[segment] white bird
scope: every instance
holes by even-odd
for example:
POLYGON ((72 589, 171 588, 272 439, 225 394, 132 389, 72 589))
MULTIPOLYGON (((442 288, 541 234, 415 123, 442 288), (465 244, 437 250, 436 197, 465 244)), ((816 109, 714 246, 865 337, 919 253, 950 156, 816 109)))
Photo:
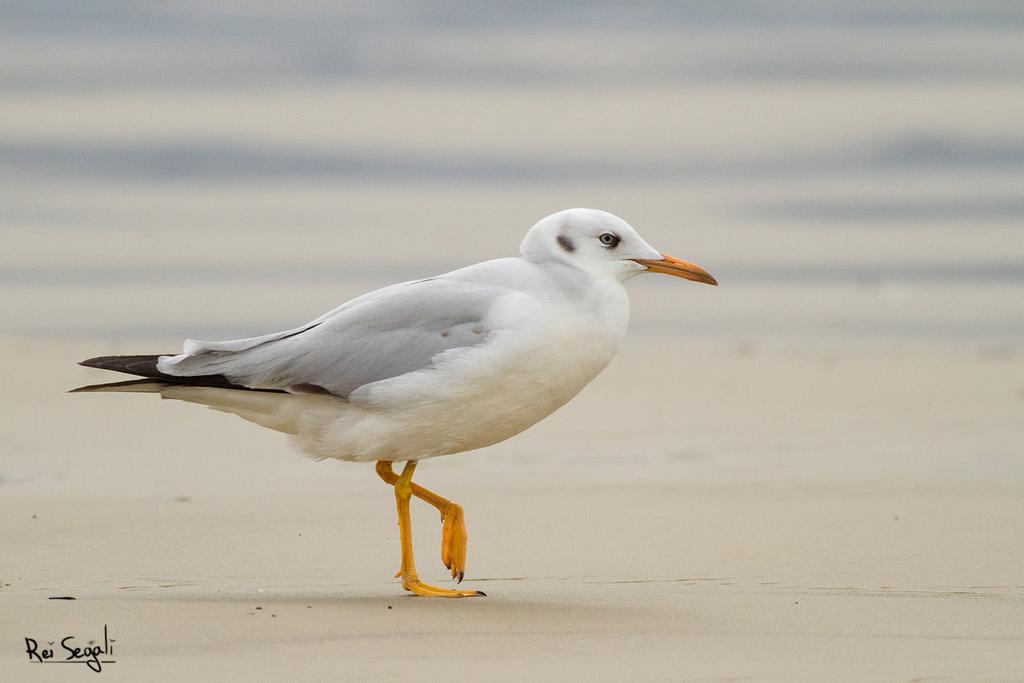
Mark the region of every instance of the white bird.
POLYGON ((439 276, 397 284, 365 294, 300 327, 262 336, 222 342, 186 341, 181 355, 98 357, 81 364, 152 378, 80 389, 158 391, 165 397, 201 403, 291 435, 295 444, 314 457, 376 462, 378 475, 394 487, 398 509, 402 556, 400 575, 404 588, 417 595, 459 597, 483 593, 434 587, 419 580, 413 560, 408 504, 412 495, 434 505, 442 515, 442 561, 460 583, 464 575, 467 538, 462 507, 411 482, 418 460, 482 448, 518 434, 564 405, 609 364, 622 344, 629 318, 629 302, 623 283, 643 272, 664 273, 715 286, 715 278, 698 266, 660 252, 645 242, 629 224, 608 212, 573 208, 543 218, 526 233, 518 257, 486 261, 439 276), (406 462, 400 476, 392 470, 393 462, 406 462))

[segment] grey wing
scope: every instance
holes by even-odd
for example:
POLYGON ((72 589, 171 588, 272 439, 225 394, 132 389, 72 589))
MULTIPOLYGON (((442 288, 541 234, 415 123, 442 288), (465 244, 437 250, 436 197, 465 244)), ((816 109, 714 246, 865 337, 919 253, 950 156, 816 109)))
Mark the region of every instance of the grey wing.
POLYGON ((186 342, 185 354, 160 358, 158 370, 173 376, 222 375, 235 384, 257 389, 281 389, 298 393, 324 392, 345 398, 360 386, 429 367, 436 356, 446 350, 483 344, 491 330, 488 325, 488 312, 505 290, 471 282, 438 278, 399 284, 365 295, 300 328, 255 338, 225 342, 186 342))

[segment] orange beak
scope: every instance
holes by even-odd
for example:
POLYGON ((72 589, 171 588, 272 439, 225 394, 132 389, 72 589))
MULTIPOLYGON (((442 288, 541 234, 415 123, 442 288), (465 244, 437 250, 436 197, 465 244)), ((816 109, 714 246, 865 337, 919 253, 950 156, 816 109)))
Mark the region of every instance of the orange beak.
POLYGON ((684 279, 707 284, 717 286, 717 281, 713 276, 698 265, 677 258, 661 252, 662 259, 658 260, 640 259, 632 259, 636 262, 647 267, 650 272, 667 274, 679 277, 684 279))

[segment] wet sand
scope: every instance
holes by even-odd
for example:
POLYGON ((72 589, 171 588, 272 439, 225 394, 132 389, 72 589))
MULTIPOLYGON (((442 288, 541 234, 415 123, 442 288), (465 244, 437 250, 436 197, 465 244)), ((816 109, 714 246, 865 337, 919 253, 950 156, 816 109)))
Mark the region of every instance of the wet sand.
MULTIPOLYGON (((102 676, 115 680, 311 680, 592 678, 905 680, 924 678, 1013 681, 1024 671, 1023 497, 1024 473, 1019 458, 1024 352, 946 345, 904 351, 892 344, 810 349, 730 346, 636 335, 610 369, 569 406, 522 436, 485 451, 426 461, 418 480, 465 504, 470 534, 467 585, 486 591, 486 598, 444 602, 408 597, 390 577, 399 560, 392 498, 367 465, 312 461, 287 450, 283 437, 223 414, 144 395, 64 395, 67 384, 102 376, 73 366, 94 344, 4 342, 4 354, 19 350, 25 360, 8 380, 2 428, 6 459, 0 506, 3 552, 0 668, 23 680, 66 680, 67 673, 26 662, 23 637, 101 636, 107 623, 117 654, 102 676)), ((439 524, 432 509, 413 506, 418 565, 424 578, 444 581, 438 554, 439 524)))

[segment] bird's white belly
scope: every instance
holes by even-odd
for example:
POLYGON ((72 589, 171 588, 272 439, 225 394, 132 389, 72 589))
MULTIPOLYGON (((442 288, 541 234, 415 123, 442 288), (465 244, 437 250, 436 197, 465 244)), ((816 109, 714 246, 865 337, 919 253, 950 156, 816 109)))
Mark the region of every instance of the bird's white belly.
POLYGON ((500 334, 482 346, 456 350, 439 359, 432 368, 368 385, 352 395, 353 405, 363 413, 357 421, 348 420, 333 426, 324 434, 337 450, 335 457, 354 460, 396 460, 419 459, 481 448, 506 439, 530 427, 566 403, 607 366, 619 348, 625 325, 598 325, 586 318, 567 321, 551 317, 545 323, 531 325, 530 333, 500 334))

